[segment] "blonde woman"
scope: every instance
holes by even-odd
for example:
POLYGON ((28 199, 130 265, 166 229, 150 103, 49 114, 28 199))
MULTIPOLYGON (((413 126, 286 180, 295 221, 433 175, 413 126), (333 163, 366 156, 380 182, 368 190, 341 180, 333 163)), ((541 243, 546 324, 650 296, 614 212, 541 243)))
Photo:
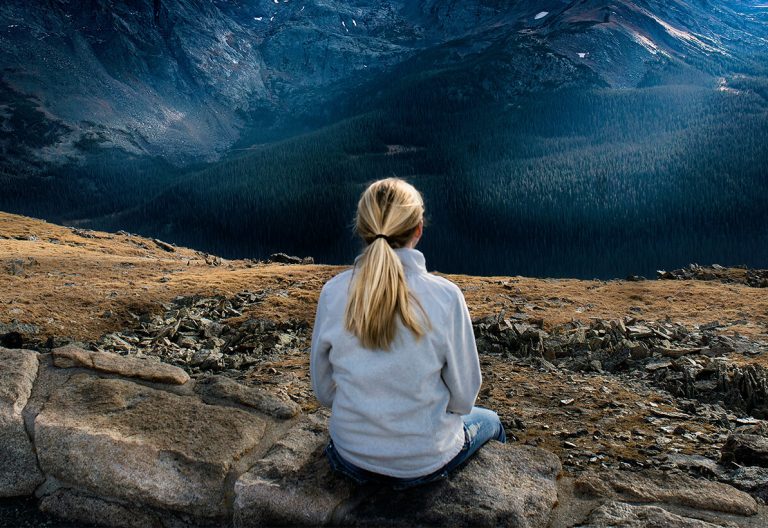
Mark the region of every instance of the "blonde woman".
POLYGON ((390 484, 398 490, 444 478, 490 439, 506 442, 505 432, 496 412, 474 405, 481 383, 481 371, 468 308, 461 291, 453 282, 427 272, 424 255, 415 248, 423 232, 424 201, 415 187, 400 178, 388 178, 372 183, 360 197, 355 222, 356 231, 366 245, 351 269, 334 276, 321 289, 313 332, 310 359, 312 387, 320 403, 332 408, 329 429, 331 440, 325 452, 333 469, 361 484, 373 481, 390 484))

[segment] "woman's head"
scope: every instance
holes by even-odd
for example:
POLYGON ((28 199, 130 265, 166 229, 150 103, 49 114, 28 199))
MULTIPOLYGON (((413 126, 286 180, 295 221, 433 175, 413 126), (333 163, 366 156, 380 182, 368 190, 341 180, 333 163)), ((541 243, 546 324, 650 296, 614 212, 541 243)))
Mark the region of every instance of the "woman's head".
POLYGON ((397 316, 418 338, 424 334, 424 328, 414 315, 412 308, 412 302, 421 308, 417 300, 411 296, 406 283, 402 264, 394 249, 408 246, 420 233, 424 216, 424 204, 420 193, 410 184, 400 178, 387 178, 370 184, 359 199, 355 223, 356 232, 367 244, 357 264, 359 268, 353 276, 353 282, 345 313, 346 328, 358 337, 364 347, 388 349, 395 336, 397 316))
POLYGON ((393 248, 406 246, 412 239, 423 220, 424 212, 424 206, 421 194, 410 184, 400 178, 387 178, 371 183, 363 193, 358 203, 355 225, 356 232, 368 245, 372 244, 389 245, 393 248), (374 238, 379 234, 384 234, 387 238, 374 238))

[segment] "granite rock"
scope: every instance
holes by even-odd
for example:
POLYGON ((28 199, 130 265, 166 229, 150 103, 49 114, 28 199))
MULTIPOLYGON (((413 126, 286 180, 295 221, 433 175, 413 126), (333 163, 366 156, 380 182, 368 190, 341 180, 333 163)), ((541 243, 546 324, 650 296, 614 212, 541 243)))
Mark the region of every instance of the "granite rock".
MULTIPOLYGON (((194 397, 177 395, 117 379, 101 379, 81 373, 72 376, 66 384, 54 391, 35 421, 37 450, 41 468, 47 475, 107 499, 111 498, 173 511, 181 511, 200 518, 221 518, 228 515, 226 484, 238 461, 258 446, 265 432, 265 421, 243 410, 205 405, 194 397)), ((99 519, 82 519, 93 523, 99 519)))
POLYGON ((32 442, 26 431, 22 413, 29 399, 38 370, 38 353, 26 350, 0 348, 0 497, 8 497, 28 495, 32 493, 37 485, 42 482, 43 478, 38 466, 32 442))
POLYGON ((66 346, 52 350, 54 364, 58 367, 62 368, 83 367, 131 378, 136 378, 152 382, 182 385, 189 381, 189 376, 183 369, 159 362, 153 362, 133 357, 127 357, 105 352, 90 351, 74 346, 66 346))
POLYGON ((619 502, 611 501, 595 509, 584 524, 579 525, 580 528, 665 528, 669 527, 682 528, 707 528, 736 527, 733 523, 716 524, 693 518, 677 515, 657 506, 643 505, 632 505, 619 502))
POLYGON ((636 473, 617 471, 596 473, 586 473, 576 480, 574 486, 575 491, 583 496, 609 498, 644 503, 668 503, 708 511, 715 511, 746 516, 755 515, 758 511, 757 503, 751 496, 729 485, 677 474, 671 474, 655 471, 636 473))

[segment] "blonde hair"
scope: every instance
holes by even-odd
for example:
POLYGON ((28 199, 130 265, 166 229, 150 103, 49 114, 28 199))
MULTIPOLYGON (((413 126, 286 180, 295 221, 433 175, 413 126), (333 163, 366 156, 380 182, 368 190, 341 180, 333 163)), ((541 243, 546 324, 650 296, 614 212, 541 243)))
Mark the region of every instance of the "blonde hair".
POLYGON ((430 323, 422 306, 409 290, 406 283, 402 263, 393 248, 403 247, 411 240, 424 216, 424 206, 422 196, 412 185, 401 179, 393 177, 375 181, 364 191, 358 203, 355 225, 356 232, 367 244, 359 260, 356 262, 345 312, 345 328, 358 337, 363 347, 388 350, 396 332, 396 316, 419 338, 426 332, 413 313, 411 301, 418 306, 429 327, 430 323), (358 265, 359 273, 354 277, 358 265))

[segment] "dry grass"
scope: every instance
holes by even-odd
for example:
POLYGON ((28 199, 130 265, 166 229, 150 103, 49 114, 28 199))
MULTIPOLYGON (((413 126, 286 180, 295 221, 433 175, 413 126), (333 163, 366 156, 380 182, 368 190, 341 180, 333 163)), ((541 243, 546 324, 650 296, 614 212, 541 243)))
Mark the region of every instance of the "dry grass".
MULTIPOLYGON (((171 253, 163 250, 149 239, 135 236, 92 232, 93 238, 85 238, 64 227, 22 216, 0 213, 0 256, 0 322, 8 323, 12 320, 39 325, 42 333, 83 340, 93 340, 132 321, 131 313, 160 312, 163 304, 180 295, 231 295, 242 290, 287 289, 291 296, 271 296, 250 314, 278 319, 298 318, 313 321, 318 292, 326 280, 345 269, 341 266, 264 264, 238 260, 224 261, 219 266, 206 264, 205 254, 184 248, 171 253), (13 261, 23 261, 22 270, 12 274, 13 261), (31 236, 37 240, 18 240, 14 238, 31 236)), ((543 319, 547 328, 572 320, 589 322, 590 318, 615 318, 629 315, 652 320, 668 318, 689 325, 718 321, 722 323, 744 320, 743 324, 730 327, 729 332, 765 338, 768 321, 768 297, 765 291, 744 286, 696 281, 593 281, 515 277, 477 277, 461 275, 443 275, 463 287, 472 316, 496 314, 502 309, 519 310, 543 319)))
MULTIPOLYGON (((296 319, 313 320, 320 287, 345 266, 265 264, 236 260, 209 265, 204 254, 182 247, 169 254, 147 238, 95 232, 87 239, 69 229, 30 218, 0 213, 0 323, 18 322, 39 325, 42 334, 88 341, 135 323, 132 314, 162 312, 163 304, 180 295, 232 295, 241 290, 276 290, 242 317, 261 316, 277 320, 296 319), (37 240, 15 240, 32 236, 37 240)), ((577 375, 558 370, 550 372, 517 365, 496 357, 483 357, 484 384, 477 403, 498 410, 504 421, 519 417, 528 425, 524 431, 515 431, 520 440, 549 448, 565 459, 572 455, 579 465, 588 464, 586 452, 605 455, 609 459, 645 460, 642 450, 651 443, 658 431, 647 423, 651 401, 661 408, 675 404, 652 391, 642 395, 613 377, 594 374, 577 375), (586 435, 566 440, 577 446, 567 449, 563 435, 586 428, 586 435), (572 398, 573 404, 561 405, 559 400, 572 398)), ((744 286, 696 281, 597 281, 444 275, 462 287, 473 317, 518 311, 543 319, 546 329, 575 319, 589 323, 591 318, 615 319, 627 315, 650 320, 668 319, 688 325, 743 321, 723 331, 765 339, 768 322, 768 296, 765 291, 744 286)), ((289 390, 294 384, 308 390, 308 358, 303 356, 263 365, 263 380, 289 390)), ((670 446, 685 452, 701 454, 719 448, 716 429, 704 421, 686 422, 686 427, 712 439, 702 443, 684 441, 670 446)), ((766 362, 761 358, 733 357, 734 362, 766 362)))

